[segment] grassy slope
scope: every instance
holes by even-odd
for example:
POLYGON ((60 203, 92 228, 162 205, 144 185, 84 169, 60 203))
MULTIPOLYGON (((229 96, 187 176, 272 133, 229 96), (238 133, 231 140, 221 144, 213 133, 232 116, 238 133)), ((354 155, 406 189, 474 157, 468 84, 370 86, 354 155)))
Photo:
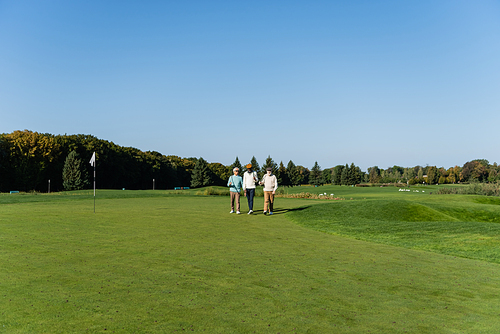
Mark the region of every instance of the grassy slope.
POLYGON ((500 199, 491 197, 462 195, 430 195, 426 193, 400 192, 395 188, 391 187, 378 190, 373 188, 351 189, 354 200, 336 201, 323 201, 324 205, 317 205, 290 215, 293 220, 306 227, 339 235, 353 237, 361 240, 372 241, 410 248, 425 250, 500 263, 500 199))
MULTIPOLYGON (((0 331, 11 333, 42 332, 170 332, 186 330, 223 333, 275 333, 279 332, 316 333, 464 333, 490 333, 499 327, 500 306, 497 297, 500 292, 500 266, 494 264, 355 240, 317 232, 291 223, 285 216, 306 212, 322 201, 278 199, 276 216, 228 215, 228 198, 195 196, 141 197, 161 195, 145 192, 100 192, 96 215, 92 213, 93 201, 78 195, 79 200, 60 200, 55 195, 36 202, 0 205, 1 248, 0 253, 0 331), (307 209, 293 211, 299 206, 307 209), (120 198, 124 193, 130 198, 120 198)), ((263 204, 257 198, 258 208, 263 204)))

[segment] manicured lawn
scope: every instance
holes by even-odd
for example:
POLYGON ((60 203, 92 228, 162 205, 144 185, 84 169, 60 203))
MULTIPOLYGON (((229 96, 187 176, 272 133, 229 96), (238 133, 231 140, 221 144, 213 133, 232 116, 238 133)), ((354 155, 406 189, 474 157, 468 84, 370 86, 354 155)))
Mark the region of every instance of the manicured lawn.
POLYGON ((372 188, 361 188, 363 196, 359 194, 358 189, 354 189, 349 199, 338 201, 324 200, 322 205, 315 205, 305 209, 291 213, 289 217, 300 225, 317 230, 358 239, 451 255, 483 260, 500 264, 500 198, 469 195, 431 195, 430 193, 400 192, 395 187, 381 189, 377 195, 371 194, 380 190, 372 188))
MULTIPOLYGON (((346 212, 341 216, 349 218, 349 209, 357 218, 367 214, 375 207, 356 210, 355 204, 374 203, 382 199, 374 192, 372 200, 364 200, 365 194, 356 199, 341 201, 307 200, 278 198, 274 216, 229 214, 229 198, 221 196, 191 196, 194 192, 177 195, 167 191, 141 192, 99 191, 96 211, 93 215, 93 201, 87 192, 48 195, 0 196, 0 262, 0 332, 13 333, 156 333, 167 332, 249 333, 494 333, 500 326, 500 266, 495 263, 451 256, 384 244, 353 239, 353 235, 346 233, 348 238, 314 230, 316 226, 304 226, 308 214, 312 222, 323 216, 332 217, 329 207, 346 212)), ((448 208, 444 215, 460 214, 461 205, 430 203, 428 207, 448 208)), ((496 218, 487 209, 489 224, 496 225, 496 218)), ((262 209, 262 198, 257 198, 257 209, 262 209)), ((373 215, 382 221, 383 210, 373 215)), ((465 203, 482 205, 473 200, 465 203)))

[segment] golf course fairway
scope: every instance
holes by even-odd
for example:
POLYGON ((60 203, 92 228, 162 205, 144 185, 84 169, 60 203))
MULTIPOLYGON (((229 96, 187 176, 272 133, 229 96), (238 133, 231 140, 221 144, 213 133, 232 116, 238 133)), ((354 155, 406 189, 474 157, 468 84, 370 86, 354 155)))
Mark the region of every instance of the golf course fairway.
MULTIPOLYGON (((422 238, 415 242, 407 241, 419 233, 408 232, 398 239, 391 236, 384 224, 383 211, 376 211, 369 200, 335 201, 277 198, 273 217, 262 215, 263 198, 255 198, 257 215, 247 215, 245 198, 241 197, 243 215, 229 214, 229 196, 197 196, 192 192, 181 195, 165 191, 101 191, 98 195, 95 215, 90 192, 42 195, 2 194, 0 198, 0 333, 171 333, 182 332, 237 333, 497 333, 500 329, 500 265, 486 251, 471 257, 451 240, 448 245, 460 254, 441 252, 437 238, 422 238), (376 226, 369 226, 370 211, 376 226), (330 218, 339 228, 328 225, 330 218)), ((497 228, 495 213, 499 205, 485 206, 483 220, 457 216, 462 204, 437 204, 449 200, 441 197, 427 206, 433 207, 431 225, 416 221, 428 227, 436 222, 449 221, 458 223, 446 225, 449 236, 469 223, 477 227, 470 233, 479 239, 484 223, 497 228), (445 214, 436 207, 448 207, 445 214)), ((404 230, 411 229, 412 219, 387 218, 391 228, 398 229, 398 220, 406 224, 404 230)), ((429 210, 402 203, 425 217, 430 217, 429 210)), ((495 230, 484 238, 499 240, 495 230)))

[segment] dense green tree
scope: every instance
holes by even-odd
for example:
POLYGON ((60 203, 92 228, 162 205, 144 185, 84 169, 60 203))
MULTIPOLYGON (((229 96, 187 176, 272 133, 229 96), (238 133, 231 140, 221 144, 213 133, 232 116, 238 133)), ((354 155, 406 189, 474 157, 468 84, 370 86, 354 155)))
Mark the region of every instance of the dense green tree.
POLYGON ((266 163, 262 166, 262 170, 264 174, 265 173, 268 167, 272 168, 272 173, 275 174, 277 173, 278 167, 276 163, 274 161, 269 155, 268 157, 265 162, 266 163))
POLYGON ((197 161, 192 172, 191 183, 191 187, 195 188, 212 185, 212 182, 211 172, 208 167, 208 163, 204 159, 200 157, 197 161))
POLYGON ((372 183, 379 183, 380 179, 381 179, 380 170, 378 166, 375 166, 368 168, 369 178, 369 182, 372 183))
POLYGON ((254 155, 249 163, 252 164, 252 170, 256 172, 259 178, 259 179, 264 175, 262 175, 260 167, 255 157, 254 155))
POLYGON ((233 175, 233 170, 235 167, 239 168, 240 174, 241 176, 243 170, 242 166, 238 157, 236 157, 235 161, 230 165, 228 169, 230 173, 230 175, 233 175))
POLYGON ((290 160, 287 165, 286 171, 287 177, 290 181, 290 185, 292 186, 296 186, 300 184, 301 180, 301 178, 296 166, 293 162, 294 161, 290 160))
POLYGON ((208 166, 211 172, 213 180, 213 184, 215 185, 224 186, 226 185, 227 180, 231 174, 229 172, 227 167, 220 163, 209 163, 208 166))
POLYGON ((423 168, 419 166, 419 168, 417 174, 418 179, 423 179, 424 171, 424 169, 423 168))
POLYGON ((323 180, 321 167, 319 165, 317 161, 316 161, 310 172, 309 179, 309 183, 312 185, 318 186, 323 184, 324 182, 323 180))
POLYGON ((322 171, 322 175, 323 181, 326 185, 327 184, 331 183, 332 171, 332 169, 325 169, 322 171))
POLYGON ((342 183, 341 181, 341 177, 344 167, 343 165, 336 165, 332 170, 332 184, 337 185, 341 185, 342 183))
POLYGON ((309 182, 310 170, 307 168, 303 166, 299 165, 297 165, 296 168, 300 176, 300 184, 309 184, 309 182))
POLYGON ((341 178, 341 185, 348 185, 350 181, 349 170, 349 166, 346 164, 342 171, 341 178))
POLYGON ((9 163, 13 171, 14 181, 12 185, 18 189, 26 191, 40 188, 46 185, 48 181, 46 174, 48 166, 56 159, 60 156, 60 147, 55 140, 54 136, 42 134, 35 132, 26 130, 22 131, 16 131, 3 137, 8 142, 9 154, 9 163))
POLYGON ((84 188, 88 183, 88 176, 82 164, 82 161, 76 151, 71 151, 66 158, 64 166, 62 175, 63 181, 63 186, 65 190, 80 190, 84 188))
POLYGON ((289 186, 290 184, 287 173, 287 171, 282 161, 281 161, 277 170, 276 177, 277 177, 278 185, 285 186, 289 186))
POLYGON ((348 173, 348 185, 354 185, 359 183, 360 181, 360 174, 359 167, 355 166, 354 163, 351 163, 348 173))
POLYGON ((430 184, 434 184, 438 182, 439 177, 437 171, 437 167, 435 166, 430 166, 427 171, 427 183, 430 184))

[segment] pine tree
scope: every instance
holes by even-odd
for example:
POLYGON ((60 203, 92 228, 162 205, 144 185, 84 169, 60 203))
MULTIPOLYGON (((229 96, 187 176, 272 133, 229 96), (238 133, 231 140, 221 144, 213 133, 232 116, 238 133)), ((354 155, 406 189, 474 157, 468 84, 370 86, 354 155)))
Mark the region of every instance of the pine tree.
POLYGON ((348 179, 348 184, 350 185, 354 185, 358 183, 359 179, 359 174, 357 169, 353 162, 350 166, 349 168, 348 179))
POLYGON ((240 162, 238 157, 236 157, 235 161, 231 166, 230 164, 229 169, 230 175, 233 175, 233 169, 237 166, 240 172, 240 175, 242 175, 242 166, 240 162))
POLYGON ((324 169, 322 172, 323 181, 325 184, 329 184, 332 183, 331 179, 332 173, 332 169, 324 169))
POLYGON ((278 167, 277 165, 274 161, 269 155, 265 163, 262 167, 262 170, 263 174, 266 173, 267 168, 269 168, 269 166, 272 170, 272 174, 276 174, 277 172, 278 167))
POLYGON ((323 184, 322 171, 317 161, 316 161, 312 169, 311 170, 309 178, 309 183, 316 186, 323 184))
POLYGON ((65 163, 63 169, 63 186, 65 190, 79 190, 84 188, 88 184, 87 175, 86 171, 84 171, 81 159, 76 151, 71 151, 66 158, 65 163))
POLYGON ((258 173, 257 174, 259 177, 260 175, 260 171, 261 173, 260 167, 255 157, 256 156, 253 156, 250 162, 251 165, 252 163, 252 170, 258 173))
POLYGON ((349 168, 347 164, 346 164, 342 171, 341 175, 341 179, 340 181, 341 185, 348 185, 349 183, 349 168))
POLYGON ((287 173, 287 171, 282 161, 281 161, 278 168, 276 176, 278 181, 278 184, 284 186, 288 186, 290 183, 287 173))
POLYGON ((300 176, 296 167, 292 160, 291 159, 288 163, 286 170, 286 172, 287 176, 290 181, 290 185, 295 186, 300 184, 300 176))
POLYGON ((211 170, 209 169, 207 161, 200 157, 196 162, 194 169, 192 170, 191 187, 195 188, 200 187, 207 186, 212 184, 211 170))

